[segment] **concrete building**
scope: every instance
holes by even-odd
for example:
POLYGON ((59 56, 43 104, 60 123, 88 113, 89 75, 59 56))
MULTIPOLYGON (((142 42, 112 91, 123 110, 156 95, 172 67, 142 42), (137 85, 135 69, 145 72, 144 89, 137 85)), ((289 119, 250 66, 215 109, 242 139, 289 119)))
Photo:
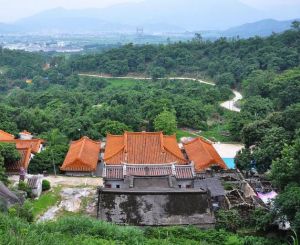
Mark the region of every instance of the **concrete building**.
POLYGON ((122 136, 108 135, 103 161, 103 170, 102 175, 104 179, 104 188, 99 188, 98 193, 98 218, 109 221, 121 224, 128 224, 144 226, 185 225, 192 224, 200 227, 207 228, 214 226, 215 220, 212 208, 212 198, 211 193, 212 187, 209 188, 205 185, 200 186, 196 171, 200 171, 213 165, 223 164, 214 152, 207 150, 207 145, 203 151, 200 147, 200 153, 204 159, 205 163, 198 161, 199 157, 195 157, 199 146, 189 154, 192 159, 191 161, 179 147, 175 136, 165 136, 162 132, 148 133, 144 132, 138 133, 133 133, 125 132, 122 136), (192 160, 196 160, 196 166, 192 160))

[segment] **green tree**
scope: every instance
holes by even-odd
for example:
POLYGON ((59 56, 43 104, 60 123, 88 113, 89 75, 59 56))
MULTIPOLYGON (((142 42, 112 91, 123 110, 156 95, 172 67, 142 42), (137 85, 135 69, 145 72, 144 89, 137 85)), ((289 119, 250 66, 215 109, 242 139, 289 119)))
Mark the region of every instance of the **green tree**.
POLYGON ((20 153, 16 150, 16 146, 15 144, 7 143, 0 143, 0 154, 3 158, 4 160, 4 164, 6 165, 10 165, 8 164, 14 163, 20 159, 20 153))
POLYGON ((50 146, 48 147, 43 151, 35 156, 31 161, 29 167, 29 172, 32 173, 43 173, 43 171, 47 171, 49 173, 54 173, 54 168, 53 163, 55 166, 55 168, 58 173, 59 169, 59 168, 62 164, 64 160, 68 150, 68 145, 56 145, 54 146, 50 146))
POLYGON ((298 31, 300 30, 300 21, 295 20, 294 22, 293 20, 291 27, 292 25, 292 28, 298 31))
POLYGON ((300 69, 296 67, 296 69, 289 70, 285 72, 273 81, 270 86, 271 94, 272 97, 275 98, 277 105, 280 109, 282 109, 290 105, 295 103, 300 102, 300 69))
POLYGON ((253 157, 249 148, 245 148, 238 152, 236 157, 235 158, 235 163, 238 169, 242 170, 246 170, 247 171, 251 170, 251 162, 253 161, 253 157))
POLYGON ((240 229, 243 224, 243 222, 239 213, 237 210, 231 209, 233 210, 221 210, 217 212, 217 228, 220 229, 224 229, 228 231, 235 232, 239 229, 240 229))
POLYGON ((242 106, 242 113, 247 113, 252 120, 256 120, 264 118, 270 113, 273 111, 273 103, 270 99, 266 98, 263 98, 259 96, 248 97, 247 99, 242 106))
POLYGON ((159 80, 157 79, 165 77, 166 73, 166 72, 165 68, 161 67, 153 67, 149 70, 149 74, 154 81, 159 80))
POLYGON ((106 137, 107 134, 120 135, 124 134, 125 131, 131 131, 129 127, 123 123, 116 121, 108 120, 106 120, 101 122, 97 124, 96 123, 96 128, 98 128, 102 136, 106 137))
POLYGON ((49 132, 41 135, 41 138, 46 140, 47 145, 49 146, 62 145, 66 145, 68 142, 68 140, 66 136, 60 132, 60 130, 56 128, 54 128, 49 132))
POLYGON ((274 184, 274 185, 283 190, 288 184, 292 183, 296 184, 300 186, 300 170, 299 172, 300 166, 300 139, 299 139, 292 145, 285 145, 285 146, 282 151, 281 156, 280 158, 274 160, 272 164, 270 176, 274 184))
POLYGON ((154 121, 154 125, 155 131, 163 131, 164 134, 171 135, 175 133, 177 129, 177 123, 175 114, 172 112, 164 110, 164 111, 157 116, 154 121))
POLYGON ((14 163, 20 159, 20 155, 18 151, 17 152, 16 147, 14 144, 4 143, 0 143, 0 181, 7 183, 8 179, 7 178, 5 167, 9 165, 14 163))
POLYGON ((261 142, 256 146, 253 152, 253 159, 255 160, 257 169, 259 172, 263 173, 269 170, 271 166, 273 160, 278 158, 281 157, 281 153, 284 146, 288 141, 288 136, 283 128, 278 128, 274 127, 267 131, 265 136, 263 137, 261 142))
POLYGON ((297 228, 297 232, 299 232, 300 230, 298 225, 300 224, 300 186, 295 186, 291 185, 286 187, 284 191, 280 193, 280 194, 275 200, 275 206, 278 208, 279 212, 278 216, 281 217, 286 217, 289 222, 291 222, 292 227, 297 228))
POLYGON ((4 163, 4 159, 0 154, 0 181, 5 182, 3 183, 7 183, 8 181, 8 177, 7 177, 5 168, 4 163))

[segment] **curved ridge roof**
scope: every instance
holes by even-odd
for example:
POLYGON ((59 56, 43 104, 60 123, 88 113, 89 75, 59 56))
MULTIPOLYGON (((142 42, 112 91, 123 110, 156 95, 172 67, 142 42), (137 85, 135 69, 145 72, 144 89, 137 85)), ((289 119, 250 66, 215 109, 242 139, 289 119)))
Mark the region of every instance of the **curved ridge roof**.
POLYGON ((184 148, 189 159, 189 160, 194 162, 196 172, 199 172, 204 170, 214 165, 217 165, 224 169, 228 169, 224 161, 223 160, 214 148, 212 144, 200 137, 199 137, 187 143, 184 143, 184 148))
POLYGON ((6 132, 2 130, 0 130, 0 140, 11 140, 15 139, 15 136, 6 132))
POLYGON ((63 164, 61 168, 59 168, 63 171, 94 171, 96 170, 99 159, 99 155, 101 146, 101 143, 92 140, 87 137, 84 137, 80 139, 71 143, 70 147, 63 164))
POLYGON ((177 143, 175 135, 173 136, 164 136, 162 132, 125 132, 124 135, 107 135, 107 140, 105 152, 104 156, 104 160, 107 164, 116 165, 121 163, 136 164, 156 164, 171 163, 175 162, 181 164, 185 164, 187 162, 180 150, 177 143))

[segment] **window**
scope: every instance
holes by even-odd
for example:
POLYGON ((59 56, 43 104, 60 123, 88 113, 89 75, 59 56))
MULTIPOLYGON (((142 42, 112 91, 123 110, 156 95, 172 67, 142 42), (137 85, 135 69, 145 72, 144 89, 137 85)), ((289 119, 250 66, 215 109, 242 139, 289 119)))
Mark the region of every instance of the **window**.
POLYGON ((193 187, 190 185, 186 185, 186 189, 187 188, 189 189, 193 187))
POLYGON ((177 186, 180 188, 182 188, 182 186, 180 185, 177 186))
POLYGON ((121 185, 116 185, 116 189, 117 187, 119 190, 120 186, 121 185))
POLYGON ((112 185, 110 184, 105 184, 105 188, 112 188, 112 185))

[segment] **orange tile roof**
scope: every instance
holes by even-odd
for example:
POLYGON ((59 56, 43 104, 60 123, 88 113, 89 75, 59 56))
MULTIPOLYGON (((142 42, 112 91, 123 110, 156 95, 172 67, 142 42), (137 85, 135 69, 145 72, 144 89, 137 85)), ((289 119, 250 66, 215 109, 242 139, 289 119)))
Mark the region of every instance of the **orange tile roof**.
POLYGON ((162 132, 148 133, 150 132, 142 132, 134 133, 130 132, 126 132, 121 136, 111 135, 107 135, 107 140, 105 152, 104 156, 104 160, 107 164, 111 165, 115 165, 123 163, 134 164, 156 164, 173 163, 184 164, 188 161, 185 159, 178 146, 175 135, 173 136, 164 136, 162 132))
POLYGON ((15 172, 13 173, 19 172, 21 167, 27 170, 31 159, 31 149, 29 148, 19 148, 21 149, 17 149, 20 154, 20 160, 16 162, 10 163, 7 165, 5 167, 8 172, 15 172))
POLYGON ((12 140, 16 137, 15 136, 6 132, 2 130, 0 130, 0 140, 12 140))
POLYGON ((22 140, 20 140, 22 139, 15 139, 11 140, 0 140, 0 143, 14 143, 16 144, 16 148, 19 149, 30 148, 32 153, 35 154, 39 152, 41 145, 44 141, 41 139, 22 140))
POLYGON ((212 144, 203 139, 199 137, 189 142, 184 144, 184 148, 190 161, 193 161, 195 165, 195 171, 198 172, 202 171, 214 165, 217 165, 224 169, 228 169, 225 163, 215 149, 212 144))
POLYGON ((101 142, 96 142, 92 140, 87 137, 84 137, 80 139, 80 140, 72 142, 63 164, 61 168, 59 168, 63 171, 72 171, 87 172, 96 171, 97 165, 98 164, 101 145, 101 142))

